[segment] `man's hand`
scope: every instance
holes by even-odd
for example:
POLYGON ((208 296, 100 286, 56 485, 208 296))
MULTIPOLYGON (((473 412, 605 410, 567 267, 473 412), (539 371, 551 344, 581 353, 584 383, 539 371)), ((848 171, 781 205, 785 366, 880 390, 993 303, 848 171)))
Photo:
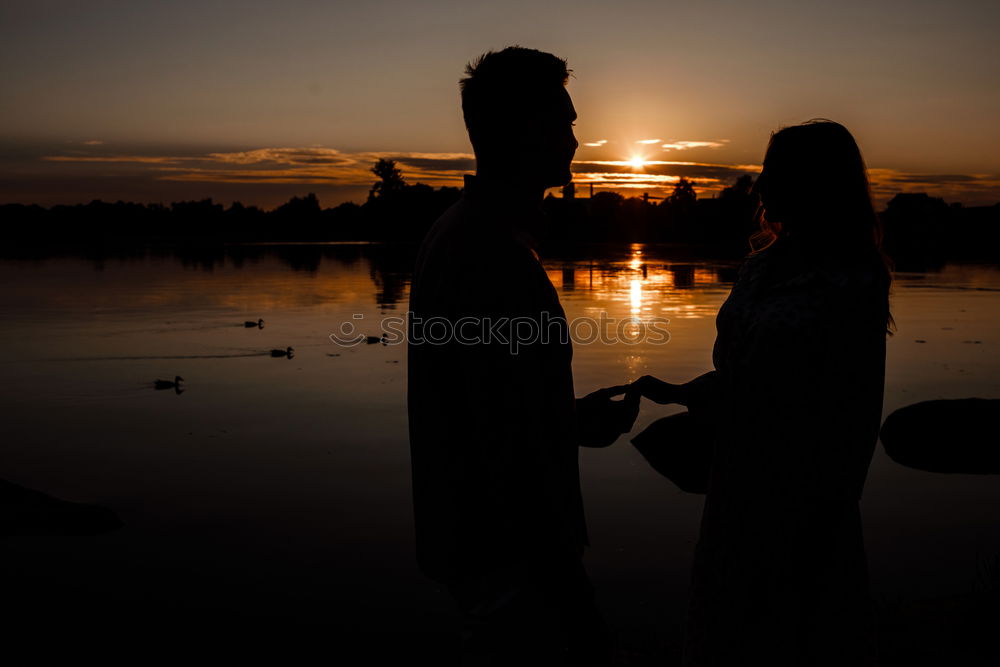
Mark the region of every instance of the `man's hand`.
POLYGON ((622 433, 630 431, 639 411, 640 393, 627 385, 622 385, 598 390, 576 400, 579 445, 590 447, 605 447, 614 443, 622 433), (621 400, 611 400, 622 394, 626 396, 621 400))
POLYGON ((645 375, 626 386, 629 390, 660 404, 680 403, 687 404, 683 397, 683 385, 670 384, 650 375, 645 375))

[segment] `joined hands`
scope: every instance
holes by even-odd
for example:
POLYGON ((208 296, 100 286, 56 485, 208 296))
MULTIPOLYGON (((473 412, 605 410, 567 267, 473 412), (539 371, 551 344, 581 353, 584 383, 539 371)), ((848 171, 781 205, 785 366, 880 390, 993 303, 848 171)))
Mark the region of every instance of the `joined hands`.
POLYGON ((677 385, 665 382, 653 376, 645 375, 626 386, 631 391, 637 392, 638 394, 651 400, 658 404, 685 403, 682 396, 683 392, 683 385, 677 385))
POLYGON ((614 443, 620 435, 631 430, 639 410, 640 394, 629 385, 622 385, 598 390, 576 400, 579 440, 580 445, 590 447, 605 447, 614 443), (624 394, 624 398, 620 400, 611 399, 624 394))
POLYGON ((631 383, 600 389, 576 400, 579 434, 579 444, 588 447, 605 447, 614 443, 620 435, 630 431, 638 414, 640 398, 645 397, 659 404, 677 403, 687 405, 689 397, 688 385, 672 384, 649 375, 645 375, 631 383), (622 400, 613 400, 616 396, 625 395, 622 400))

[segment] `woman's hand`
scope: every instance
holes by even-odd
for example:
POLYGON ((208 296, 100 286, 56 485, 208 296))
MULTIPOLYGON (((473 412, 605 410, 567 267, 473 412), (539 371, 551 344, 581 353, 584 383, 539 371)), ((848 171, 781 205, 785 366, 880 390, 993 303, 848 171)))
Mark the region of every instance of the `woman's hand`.
POLYGON ((629 385, 623 385, 598 390, 576 400, 579 435, 579 445, 589 447, 606 447, 615 442, 621 434, 631 430, 638 413, 640 397, 637 392, 631 390, 629 385), (623 400, 612 400, 613 398, 624 394, 623 400))
POLYGON ((676 385, 665 382, 655 377, 646 374, 628 385, 630 391, 638 392, 642 396, 647 398, 659 404, 664 404, 677 403, 681 402, 682 385, 676 385))

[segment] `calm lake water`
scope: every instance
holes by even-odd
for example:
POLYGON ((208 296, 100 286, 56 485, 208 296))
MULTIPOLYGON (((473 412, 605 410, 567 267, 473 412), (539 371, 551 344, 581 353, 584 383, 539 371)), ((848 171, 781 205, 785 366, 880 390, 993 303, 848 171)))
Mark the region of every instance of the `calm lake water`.
MULTIPOLYGON (((402 345, 339 347, 328 338, 345 321, 360 323, 363 333, 378 334, 380 318, 406 314, 410 259, 405 252, 376 245, 234 247, 218 254, 107 259, 0 260, 0 332, 4 445, 0 451, 0 477, 65 498, 114 508, 127 526, 118 532, 83 541, 66 538, 8 540, 8 548, 39 559, 72 552, 61 576, 86 578, 86 563, 115 563, 111 581, 100 582, 125 600, 189 598, 200 604, 240 608, 241 613, 279 614, 274 599, 349 602, 356 627, 417 627, 450 615, 449 599, 418 574, 413 561, 409 457, 405 408, 405 349, 402 345), (253 593, 235 603, 219 582, 247 582, 253 593), (153 390, 152 380, 185 377, 183 393, 153 390), (173 568, 201 574, 160 580, 147 574, 173 568), (294 347, 292 359, 270 357, 270 349, 294 347), (263 329, 243 327, 244 320, 265 319, 263 329)), ((650 373, 676 383, 710 369, 715 314, 733 284, 735 263, 683 260, 665 249, 635 246, 592 260, 548 260, 545 265, 569 316, 668 317, 668 344, 576 345, 574 372, 578 395, 650 373)), ((624 437, 610 449, 581 450, 581 469, 591 540, 586 560, 608 615, 622 628, 672 625, 683 611, 691 555, 703 497, 684 493, 650 469, 624 437)), ((965 593, 977 586, 977 559, 1000 552, 1000 487, 995 476, 934 474, 900 467, 877 448, 862 505, 875 598, 914 599, 965 593)), ((897 274, 892 304, 899 331, 888 343, 885 414, 909 403, 938 398, 1000 397, 1000 269, 991 265, 949 265, 937 272, 897 274)), ((644 404, 634 432, 677 409, 644 404)))

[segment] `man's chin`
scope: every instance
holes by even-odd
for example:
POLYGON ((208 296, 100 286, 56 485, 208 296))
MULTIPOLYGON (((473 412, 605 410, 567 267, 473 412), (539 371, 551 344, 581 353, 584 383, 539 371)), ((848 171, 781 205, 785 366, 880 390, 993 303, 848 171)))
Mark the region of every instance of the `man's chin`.
POLYGON ((549 180, 551 184, 546 187, 562 187, 569 184, 572 180, 573 176, 572 172, 568 170, 549 180))

